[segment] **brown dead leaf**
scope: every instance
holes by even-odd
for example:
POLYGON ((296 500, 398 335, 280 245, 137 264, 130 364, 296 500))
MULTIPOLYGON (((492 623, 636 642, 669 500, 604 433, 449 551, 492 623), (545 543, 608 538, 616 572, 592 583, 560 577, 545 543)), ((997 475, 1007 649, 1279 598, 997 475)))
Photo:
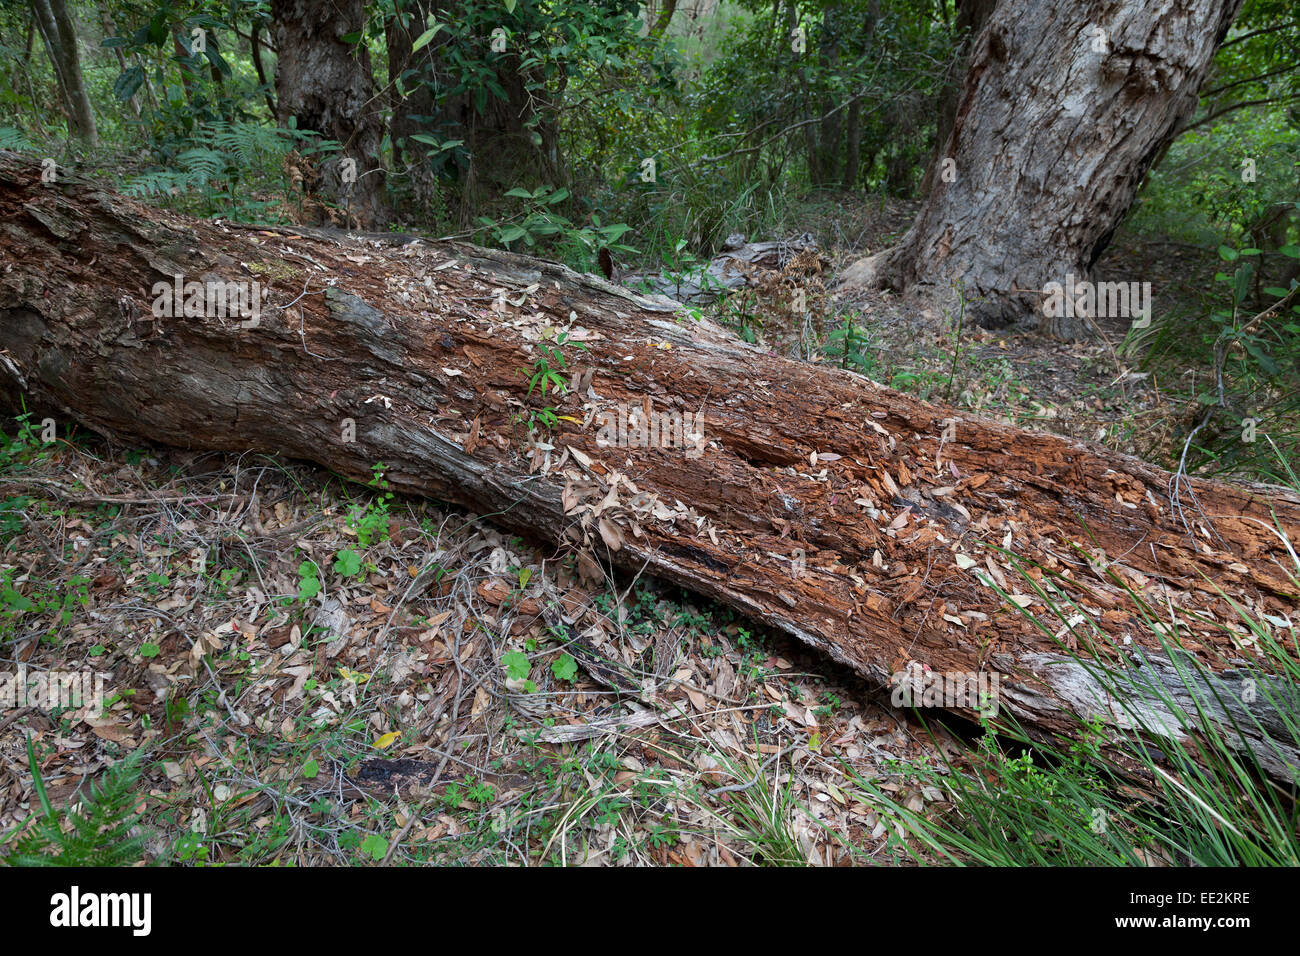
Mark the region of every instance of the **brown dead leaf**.
POLYGON ((602 539, 610 550, 616 552, 621 549, 623 542, 623 534, 619 527, 608 519, 602 517, 597 524, 602 539))

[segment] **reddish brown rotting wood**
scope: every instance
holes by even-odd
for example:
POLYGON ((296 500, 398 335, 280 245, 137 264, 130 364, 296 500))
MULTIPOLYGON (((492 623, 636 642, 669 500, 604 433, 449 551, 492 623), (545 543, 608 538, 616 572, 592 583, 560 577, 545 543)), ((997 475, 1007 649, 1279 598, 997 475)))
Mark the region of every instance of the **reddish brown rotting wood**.
MULTIPOLYGON (((1118 580, 1182 622, 1181 642, 1237 694, 1235 663, 1251 658, 1223 628, 1236 620, 1230 599, 1253 614, 1295 620, 1297 597, 1285 536, 1300 541, 1300 499, 1281 488, 1190 480, 1172 504, 1168 472, 1098 446, 1013 428, 897 393, 847 372, 764 354, 712 323, 683 316, 667 299, 648 298, 557 265, 462 244, 393 242, 187 220, 75 182, 41 185, 38 166, 0 155, 0 388, 106 433, 178 447, 269 451, 313 461, 362 481, 379 461, 395 489, 463 504, 508 527, 573 548, 587 568, 604 559, 664 576, 789 632, 880 684, 925 671, 997 676, 1000 705, 1036 733, 1071 732, 1071 709, 1119 720, 1122 704, 1099 695, 1061 649, 997 592, 999 588, 1051 618, 1000 548, 1022 558, 1031 575, 1052 580, 1080 606, 1081 632, 1115 643, 1111 658, 1162 654, 1118 580), (268 288, 257 319, 154 316, 154 285, 176 277, 257 282, 268 288), (601 444, 601 425, 619 420, 620 406, 686 425, 667 447, 601 444), (535 361, 566 330, 569 393, 527 393, 535 361), (544 442, 530 442, 519 419, 548 405, 559 419, 544 442)), ((1295 752, 1249 731, 1243 742, 1279 778, 1295 774, 1295 752)))

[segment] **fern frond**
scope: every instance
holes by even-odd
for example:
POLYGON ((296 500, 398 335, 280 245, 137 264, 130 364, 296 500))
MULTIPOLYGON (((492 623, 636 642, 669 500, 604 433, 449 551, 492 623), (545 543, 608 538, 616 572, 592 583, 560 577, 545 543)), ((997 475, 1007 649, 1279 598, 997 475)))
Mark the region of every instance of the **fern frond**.
POLYGON ((140 198, 168 195, 188 190, 193 183, 192 176, 187 172, 171 170, 152 170, 141 174, 126 182, 120 190, 123 194, 140 198))
POLYGON ((225 177, 228 156, 221 151, 204 147, 196 147, 184 151, 177 158, 182 167, 198 185, 204 186, 212 180, 225 177))
POLYGON ((0 844, 0 862, 12 866, 127 866, 143 857, 146 835, 138 830, 139 816, 135 810, 136 793, 142 768, 143 756, 139 750, 110 767, 99 779, 91 784, 79 806, 73 811, 56 811, 48 799, 32 742, 28 737, 28 757, 35 791, 42 813, 0 844))
POLYGON ((269 160, 276 162, 286 156, 291 146, 289 140, 279 128, 266 126, 255 123, 243 122, 214 124, 210 131, 210 144, 222 152, 237 157, 240 165, 247 168, 269 160))
POLYGON ((36 149, 35 145, 21 130, 7 126, 0 126, 0 149, 22 152, 30 152, 36 149))

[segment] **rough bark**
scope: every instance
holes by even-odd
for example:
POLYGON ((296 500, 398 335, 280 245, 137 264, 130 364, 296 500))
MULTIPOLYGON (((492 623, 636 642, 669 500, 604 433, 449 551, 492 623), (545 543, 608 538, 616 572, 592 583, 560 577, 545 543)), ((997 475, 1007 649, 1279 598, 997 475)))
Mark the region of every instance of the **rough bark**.
MULTIPOLYGON (((1019 555, 1041 587, 1056 586, 1075 606, 1078 650, 1133 681, 1145 674, 1166 684, 1171 667, 1123 588, 1183 621, 1182 645, 1216 676, 1205 678, 1244 727, 1244 741, 1272 775, 1293 776, 1297 755, 1285 742, 1265 742, 1279 715, 1264 702, 1242 703, 1242 663, 1252 658, 1223 632, 1237 618, 1225 595, 1255 615, 1295 616, 1297 599, 1290 554, 1274 526, 1300 541, 1300 499, 1282 489, 1191 480, 1172 499, 1169 473, 1094 445, 1015 429, 896 393, 847 372, 790 361, 745 345, 717 325, 690 320, 669 300, 642 296, 557 265, 461 244, 384 242, 182 219, 71 181, 42 187, 37 166, 0 153, 0 398, 18 399, 127 439, 191 448, 270 451, 315 462, 362 480, 379 460, 396 490, 453 501, 573 553, 581 571, 604 559, 669 578, 783 629, 880 684, 923 672, 997 675, 1000 706, 1036 734, 1074 732, 1073 710, 1116 722, 1127 704, 1161 711, 1140 689, 1118 701, 993 588, 1037 599, 997 548, 1019 555), (157 317, 154 284, 184 279, 269 282, 259 320, 157 317), (704 414, 679 441, 602 443, 597 414, 622 410, 704 414), (529 393, 527 378, 552 330, 565 327, 587 350, 566 346, 574 387, 565 395, 529 393), (551 403, 561 419, 546 443, 530 443, 518 419, 551 403)), ((1040 602, 1029 609, 1058 626, 1040 602)))
POLYGON ((36 22, 51 61, 60 93, 68 116, 69 132, 91 145, 97 145, 97 129, 93 112, 85 86, 75 25, 63 0, 33 0, 32 5, 36 22))
POLYGON ((953 130, 957 109, 961 99, 964 79, 967 73, 968 55, 975 40, 991 15, 998 0, 958 0, 955 33, 958 38, 957 47, 945 73, 944 82, 937 105, 936 135, 933 153, 920 187, 922 195, 930 192, 941 169, 942 158, 949 155, 949 140, 953 130))
POLYGON ((908 233, 897 247, 851 266, 842 278, 849 284, 883 284, 900 290, 918 283, 961 284, 974 302, 969 314, 986 327, 1025 321, 1040 324, 1048 334, 1064 339, 1084 338, 1091 328, 1083 318, 1043 316, 1041 291, 1050 282, 1084 281, 1131 204, 1154 159, 1194 109, 1215 52, 1241 6, 1241 0, 1124 0, 1001 0, 973 46, 963 97, 957 111, 947 153, 955 162, 955 182, 939 176, 908 233))
POLYGON ((348 212, 350 221, 362 228, 374 228, 386 222, 383 169, 380 154, 383 131, 381 102, 375 93, 368 50, 364 44, 349 44, 342 38, 365 28, 365 5, 359 0, 346 0, 320 5, 303 0, 274 0, 271 5, 277 54, 276 101, 279 122, 286 126, 295 117, 298 129, 314 131, 343 145, 341 154, 324 165, 322 179, 331 197, 348 212), (344 160, 355 162, 355 182, 346 174, 344 160))

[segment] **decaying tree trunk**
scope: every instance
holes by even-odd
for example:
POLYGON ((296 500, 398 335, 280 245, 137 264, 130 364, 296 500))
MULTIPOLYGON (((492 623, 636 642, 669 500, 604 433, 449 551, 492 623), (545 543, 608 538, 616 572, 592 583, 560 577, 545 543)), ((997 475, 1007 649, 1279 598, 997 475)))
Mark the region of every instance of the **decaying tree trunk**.
MULTIPOLYGON (((182 219, 68 180, 43 187, 37 165, 0 153, 0 394, 130 439, 193 448, 270 451, 317 462, 360 480, 381 460, 395 489, 463 504, 504 525, 571 549, 582 571, 605 559, 661 575, 778 626, 878 683, 922 683, 926 674, 976 674, 997 682, 995 702, 1037 734, 1072 732, 1071 708, 1115 723, 1132 704, 1149 717, 1162 707, 1136 689, 1129 699, 1110 699, 1049 635, 1054 629, 1109 668, 1174 683, 1172 667, 1123 588, 1142 595, 1216 676, 1205 678, 1271 774, 1294 775, 1297 753, 1265 738, 1279 718, 1269 693, 1243 694, 1240 663, 1253 658, 1223 631, 1237 618, 1228 598, 1263 620, 1295 620, 1297 599, 1290 554, 1276 528, 1300 542, 1300 499, 1278 488, 1189 481, 1172 500, 1169 473, 1096 446, 992 423, 890 391, 847 372, 790 361, 745 345, 719 326, 690 319, 666 299, 645 297, 557 265, 460 244, 381 242, 182 219), (182 302, 201 314, 173 318, 177 280, 241 283, 250 307, 225 319, 182 285, 182 302), (545 396, 527 383, 557 329, 566 329, 571 390, 545 396), (1020 556, 1038 588, 1056 588, 1077 619, 1065 630, 999 549, 1020 556), (519 418, 543 417, 549 404, 558 418, 545 443, 530 442, 519 418), (1015 605, 1045 619, 1046 637, 1015 605)), ((936 702, 968 716, 981 705, 973 698, 936 702)))
POLYGON ((1047 334, 1067 340, 1090 335, 1090 325, 1072 309, 1046 317, 1040 308, 1047 284, 1086 280, 1132 202, 1153 161, 1197 105, 1197 93, 1243 0, 1104 0, 1000 0, 973 45, 965 86, 939 172, 910 231, 896 247, 852 266, 842 277, 846 283, 907 288, 917 283, 963 284, 974 320, 989 327, 1036 319, 1047 334))

